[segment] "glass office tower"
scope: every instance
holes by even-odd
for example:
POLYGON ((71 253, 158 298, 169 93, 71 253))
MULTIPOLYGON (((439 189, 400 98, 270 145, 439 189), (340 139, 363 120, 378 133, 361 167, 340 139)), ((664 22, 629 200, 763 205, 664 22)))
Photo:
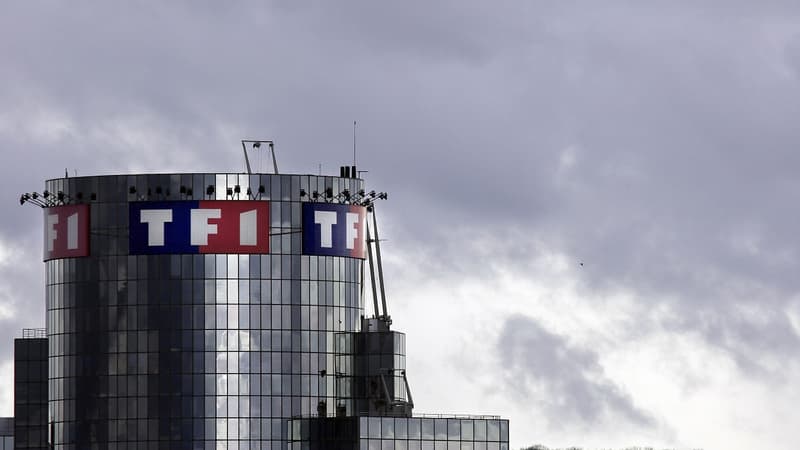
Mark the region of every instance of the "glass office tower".
MULTIPOLYGON (((47 328, 49 364, 49 399, 48 424, 54 450, 249 449, 287 449, 289 417, 335 414, 335 377, 323 375, 334 372, 335 332, 358 331, 364 311, 360 298, 363 260, 358 257, 308 255, 303 252, 302 203, 311 201, 310 192, 358 192, 364 183, 361 179, 309 175, 167 174, 95 176, 47 180, 46 190, 64 204, 88 206, 88 241, 84 243, 72 227, 74 215, 46 219, 45 228, 66 227, 45 236, 47 328), (269 214, 269 252, 204 253, 193 246, 190 252, 165 253, 134 251, 130 227, 146 220, 129 222, 131 214, 151 205, 209 201, 267 201, 269 214), (61 238, 68 239, 67 250, 88 245, 89 250, 80 257, 55 257, 46 253, 61 238)), ((321 201, 335 202, 336 198, 323 195, 321 201)), ((159 241, 150 227, 151 244, 159 241)))

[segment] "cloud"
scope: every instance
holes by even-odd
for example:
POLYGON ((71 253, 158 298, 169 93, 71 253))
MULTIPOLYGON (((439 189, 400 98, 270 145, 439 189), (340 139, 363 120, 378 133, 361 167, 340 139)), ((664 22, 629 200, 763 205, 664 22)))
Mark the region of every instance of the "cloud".
POLYGON ((598 355, 588 349, 575 347, 564 337, 551 333, 533 319, 520 315, 513 315, 504 322, 496 347, 502 368, 503 385, 516 395, 512 397, 525 404, 545 404, 545 415, 551 422, 574 421, 595 424, 608 415, 617 417, 619 421, 623 421, 646 427, 652 427, 656 422, 648 413, 636 407, 629 395, 605 376, 598 360, 598 355))

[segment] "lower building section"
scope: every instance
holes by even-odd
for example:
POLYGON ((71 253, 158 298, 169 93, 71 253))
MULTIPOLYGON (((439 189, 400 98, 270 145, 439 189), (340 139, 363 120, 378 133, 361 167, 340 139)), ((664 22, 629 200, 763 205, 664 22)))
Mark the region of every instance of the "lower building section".
POLYGON ((509 450, 508 421, 495 416, 479 416, 387 417, 323 417, 297 418, 289 421, 289 450, 491 450, 509 450))
POLYGON ((0 417, 0 450, 14 450, 14 417, 0 417))
POLYGON ((13 433, 16 450, 44 450, 48 448, 47 412, 48 408, 48 342, 43 329, 24 329, 22 339, 14 339, 14 418, 13 433))

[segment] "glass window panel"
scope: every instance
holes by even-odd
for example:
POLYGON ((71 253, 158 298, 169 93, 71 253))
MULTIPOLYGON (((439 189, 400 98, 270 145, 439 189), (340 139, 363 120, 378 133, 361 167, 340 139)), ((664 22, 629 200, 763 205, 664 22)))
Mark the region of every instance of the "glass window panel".
POLYGON ((369 438, 381 438, 381 418, 377 417, 369 417, 369 438))
POLYGON ((238 286, 239 285, 238 280, 232 279, 227 281, 227 299, 229 303, 237 303, 239 299, 238 286))
POLYGON ((280 279, 281 269, 281 259, 280 255, 271 255, 271 265, 270 263, 271 271, 271 279, 280 279))
POLYGON ((447 427, 447 419, 434 419, 435 429, 435 439, 440 440, 447 440, 447 434, 448 436, 447 427))
POLYGON ((461 435, 460 426, 460 419, 448 419, 448 440, 459 440, 461 435))
POLYGON ((407 439, 407 430, 408 418, 395 418, 395 435, 397 439, 407 439))
POLYGON ((434 419, 423 418, 421 421, 421 427, 422 439, 429 440, 434 440, 434 419))
POLYGON ((474 437, 475 441, 486 441, 486 420, 474 420, 474 437))
POLYGON ((265 279, 269 279, 271 276, 271 255, 262 255, 260 259, 261 259, 260 270, 260 278, 265 279))
POLYGON ((408 439, 420 439, 420 419, 414 418, 410 418, 408 421, 408 439))
POLYGON ((473 420, 461 420, 461 439, 469 441, 473 440, 473 420))
POLYGON ((227 259, 226 255, 221 254, 219 255, 215 255, 216 274, 216 278, 227 278, 227 259))
POLYGON ((487 441, 499 441, 500 436, 499 429, 499 420, 489 420, 487 423, 487 441))
POLYGON ((382 430, 382 434, 381 434, 384 439, 394 439, 394 418, 388 417, 384 417, 386 418, 382 418, 382 425, 381 423, 382 430))

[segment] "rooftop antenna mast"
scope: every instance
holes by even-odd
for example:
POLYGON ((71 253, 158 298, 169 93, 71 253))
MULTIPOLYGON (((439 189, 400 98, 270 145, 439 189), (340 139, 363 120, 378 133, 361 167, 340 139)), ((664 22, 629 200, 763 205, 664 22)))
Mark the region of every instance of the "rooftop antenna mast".
POLYGON ((245 158, 246 166, 248 175, 252 174, 250 163, 247 151, 247 144, 251 144, 253 150, 260 148, 262 144, 268 144, 269 150, 272 156, 273 165, 274 173, 279 175, 276 159, 274 146, 274 142, 271 140, 243 140, 241 141, 245 158))
MULTIPOLYGON (((356 167, 356 122, 354 119, 353 126, 353 167, 356 167)), ((357 174, 354 173, 353 176, 357 178, 357 174)))
POLYGON ((373 303, 376 317, 385 323, 387 327, 391 324, 391 318, 388 312, 385 291, 380 248, 380 242, 374 205, 370 208, 372 215, 372 228, 374 232, 374 238, 371 236, 369 222, 367 225, 367 242, 371 281, 373 297, 373 303), (379 309, 378 302, 377 288, 379 288, 382 311, 379 309), (372 246, 374 242, 375 248, 375 260, 373 263, 373 253, 372 246), (374 275, 377 270, 377 283, 374 275))

